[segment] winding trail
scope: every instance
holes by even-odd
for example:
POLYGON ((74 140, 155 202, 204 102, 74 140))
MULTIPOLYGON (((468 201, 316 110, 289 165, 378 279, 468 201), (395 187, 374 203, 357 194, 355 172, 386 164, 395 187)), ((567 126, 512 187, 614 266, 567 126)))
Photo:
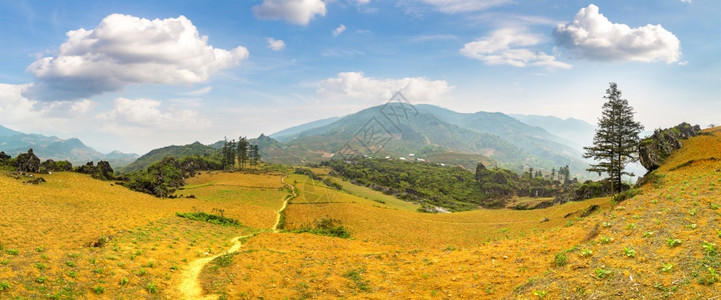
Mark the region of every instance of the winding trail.
MULTIPOLYGON (((230 240, 235 243, 226 252, 203 258, 192 261, 183 271, 180 275, 180 283, 178 290, 182 299, 218 299, 219 295, 210 294, 204 295, 199 276, 205 266, 216 258, 222 255, 234 253, 238 251, 242 245, 241 239, 252 237, 259 233, 235 237, 230 240)), ((281 219, 289 201, 297 196, 295 188, 291 185, 284 182, 285 175, 281 177, 281 182, 290 188, 292 194, 284 196, 284 201, 282 206, 276 213, 277 215, 275 225, 270 229, 274 233, 281 232, 278 228, 281 224, 281 219)))

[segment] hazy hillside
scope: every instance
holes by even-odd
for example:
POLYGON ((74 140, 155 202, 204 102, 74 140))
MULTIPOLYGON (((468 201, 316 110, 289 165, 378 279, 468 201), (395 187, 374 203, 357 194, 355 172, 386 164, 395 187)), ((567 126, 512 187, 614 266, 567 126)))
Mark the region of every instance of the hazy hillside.
POLYGON ((0 125, 0 137, 8 137, 10 136, 22 134, 21 132, 15 131, 4 126, 0 125))
POLYGON ((271 149, 273 159, 285 163, 299 163, 316 162, 328 158, 347 144, 359 152, 371 152, 378 156, 406 156, 412 152, 422 158, 441 152, 452 152, 462 154, 479 154, 494 160, 502 166, 516 170, 529 166, 547 170, 569 164, 575 174, 584 174, 585 163, 580 159, 580 153, 572 148, 561 143, 563 139, 547 132, 540 128, 529 126, 503 114, 481 112, 473 114, 464 114, 429 105, 419 105, 417 114, 395 125, 379 110, 383 107, 372 107, 342 118, 327 125, 314 128, 286 137, 288 141, 282 151, 271 149), (379 131, 381 145, 369 145, 376 148, 371 149, 359 142, 359 130, 366 128, 375 124, 379 131), (382 137, 389 137, 385 141, 382 137))
POLYGON ((528 115, 512 114, 510 116, 526 124, 542 128, 552 134, 560 137, 572 142, 572 146, 581 152, 583 146, 591 146, 596 127, 582 120, 571 118, 563 119, 553 116, 528 115))
POLYGON ((130 164, 118 171, 126 173, 141 170, 146 168, 154 162, 161 161, 164 157, 169 156, 180 158, 187 156, 213 156, 217 151, 217 149, 211 145, 204 145, 197 141, 191 144, 177 146, 177 145, 166 146, 166 147, 155 149, 144 155, 138 158, 130 164))
POLYGON ((290 139, 294 136, 302 132, 327 125, 337 121, 341 117, 332 117, 311 122, 288 128, 277 132, 270 135, 269 136, 277 141, 284 142, 290 139))
POLYGON ((5 151, 8 155, 15 156, 32 148, 37 156, 42 159, 67 160, 75 165, 84 164, 90 161, 106 160, 115 168, 119 168, 128 165, 139 156, 136 154, 126 154, 118 151, 114 151, 106 155, 95 150, 76 138, 64 140, 54 136, 46 136, 38 134, 27 134, 19 132, 0 126, 0 151, 5 151))

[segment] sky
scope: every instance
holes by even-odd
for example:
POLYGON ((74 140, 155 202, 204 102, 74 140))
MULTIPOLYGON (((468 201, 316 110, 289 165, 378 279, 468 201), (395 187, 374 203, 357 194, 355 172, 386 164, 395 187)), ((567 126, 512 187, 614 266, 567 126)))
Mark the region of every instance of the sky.
POLYGON ((703 126, 721 123, 721 2, 709 0, 600 1, 436 0, 396 0, 114 1, 30 1, 0 0, 0 125, 22 132, 78 138, 101 152, 120 151, 141 154, 169 144, 208 143, 240 136, 254 137, 323 118, 346 115, 385 102, 398 90, 412 103, 428 103, 461 112, 482 111, 572 117, 596 124, 609 82, 615 82, 636 111, 636 117, 648 130, 669 127, 684 121, 703 126))

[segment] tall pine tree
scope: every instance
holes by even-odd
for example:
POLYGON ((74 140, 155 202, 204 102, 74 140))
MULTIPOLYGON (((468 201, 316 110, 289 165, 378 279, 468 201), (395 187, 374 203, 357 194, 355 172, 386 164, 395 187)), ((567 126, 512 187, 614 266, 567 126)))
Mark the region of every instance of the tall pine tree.
POLYGON ((593 146, 583 148, 586 152, 582 155, 586 158, 592 158, 599 163, 591 165, 587 171, 592 172, 608 174, 612 193, 620 189, 623 175, 633 176, 633 174, 623 170, 630 163, 638 160, 639 133, 645 128, 638 122, 634 121, 634 111, 626 99, 622 99, 616 83, 611 82, 604 97, 607 101, 603 106, 602 115, 599 121, 593 141, 593 146))

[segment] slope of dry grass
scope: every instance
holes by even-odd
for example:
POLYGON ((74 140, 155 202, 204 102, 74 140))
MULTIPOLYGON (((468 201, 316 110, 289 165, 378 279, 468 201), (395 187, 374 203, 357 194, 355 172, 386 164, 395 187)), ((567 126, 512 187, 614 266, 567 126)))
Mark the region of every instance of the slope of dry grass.
POLYGON ((279 176, 233 174, 206 174, 190 180, 193 185, 178 193, 193 194, 198 198, 160 199, 134 192, 110 182, 94 180, 86 175, 72 173, 55 173, 51 175, 42 175, 48 182, 37 185, 25 184, 20 180, 0 174, 0 282, 0 298, 16 297, 83 298, 90 297, 153 298, 175 294, 176 275, 190 260, 226 251, 232 237, 272 227, 275 217, 275 203, 279 207, 285 194, 279 176), (222 210, 225 216, 240 220, 245 227, 225 227, 175 217, 176 212, 204 211, 217 213, 222 210), (106 242, 100 247, 89 246, 101 240, 106 242))

